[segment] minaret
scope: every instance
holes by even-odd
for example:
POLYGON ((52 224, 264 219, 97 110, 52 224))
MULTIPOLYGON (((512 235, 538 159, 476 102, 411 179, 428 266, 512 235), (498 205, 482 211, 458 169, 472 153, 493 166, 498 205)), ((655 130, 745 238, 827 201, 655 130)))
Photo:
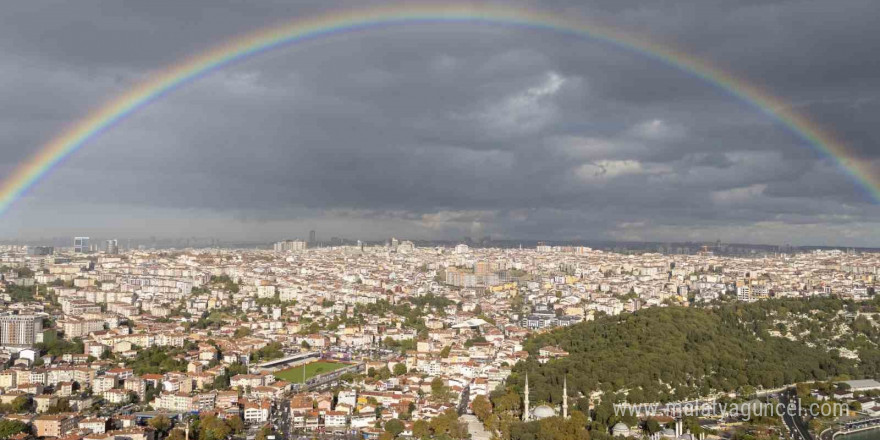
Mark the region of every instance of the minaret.
POLYGON ((563 394, 562 407, 563 405, 562 412, 563 418, 566 419, 568 418, 568 414, 567 391, 567 376, 564 376, 563 394))
POLYGON ((525 383, 524 396, 524 410, 522 418, 523 422, 528 422, 530 418, 529 407, 529 390, 528 375, 526 375, 525 383))

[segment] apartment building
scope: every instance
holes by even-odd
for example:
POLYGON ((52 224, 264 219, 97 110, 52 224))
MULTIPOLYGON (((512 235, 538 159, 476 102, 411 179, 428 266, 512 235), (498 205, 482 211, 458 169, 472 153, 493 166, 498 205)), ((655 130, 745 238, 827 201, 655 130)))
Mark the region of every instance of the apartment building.
POLYGON ((42 340, 42 317, 31 315, 21 315, 5 314, 0 316, 0 346, 17 347, 29 347, 42 340))

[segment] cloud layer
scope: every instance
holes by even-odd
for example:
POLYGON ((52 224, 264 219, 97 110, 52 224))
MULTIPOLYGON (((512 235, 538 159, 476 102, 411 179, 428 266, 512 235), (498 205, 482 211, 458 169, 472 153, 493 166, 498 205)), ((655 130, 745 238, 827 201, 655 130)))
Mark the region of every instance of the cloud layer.
MULTIPOLYGON (((224 236, 233 239, 266 240, 302 235, 316 227, 323 236, 449 238, 469 236, 551 239, 691 240, 880 246, 880 209, 847 173, 767 115, 704 82, 654 60, 596 41, 523 28, 468 24, 439 24, 397 27, 342 35, 277 50, 215 73, 161 99, 101 136, 68 160, 6 214, 0 232, 6 239, 81 234, 128 237, 224 236)), ((7 5, 0 19, 0 101, 11 104, 0 107, 0 173, 5 175, 63 129, 152 73, 233 36, 284 20, 330 10, 362 6, 364 2, 169 2, 53 2, 38 0, 7 5)), ((880 112, 880 64, 872 49, 879 43, 872 19, 880 14, 878 2, 669 0, 664 2, 590 1, 506 2, 595 20, 669 43, 766 88, 846 142, 863 162, 880 163, 877 125, 880 112)))

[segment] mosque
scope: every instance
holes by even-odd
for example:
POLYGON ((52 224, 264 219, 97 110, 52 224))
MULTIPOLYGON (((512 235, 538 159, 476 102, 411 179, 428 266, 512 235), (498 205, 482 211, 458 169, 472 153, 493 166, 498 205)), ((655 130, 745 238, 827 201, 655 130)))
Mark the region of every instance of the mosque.
MULTIPOLYGON (((649 440, 705 440, 705 432, 696 435, 691 433, 690 430, 685 431, 683 420, 679 418, 675 420, 674 429, 667 428, 646 437, 649 440)), ((621 422, 617 422, 611 429, 612 437, 628 437, 635 436, 642 437, 638 428, 632 428, 621 422)))
MULTIPOLYGON (((534 421, 556 416, 558 410, 546 404, 537 406, 533 409, 530 409, 529 395, 529 387, 528 376, 526 376, 524 394, 524 409, 522 419, 525 422, 534 421)), ((567 420, 568 416, 567 378, 564 378, 563 389, 563 399, 561 407, 562 417, 567 420)))
MULTIPOLYGON (((522 417, 523 422, 536 421, 555 416, 558 414, 557 409, 545 404, 537 406, 533 409, 530 408, 529 393, 529 385, 528 376, 526 376, 524 394, 524 409, 522 417)), ((676 420, 675 429, 667 428, 648 437, 648 440, 705 440, 705 433, 701 433, 699 436, 692 434, 688 429, 685 433, 683 421, 680 418, 676 420)), ((622 422, 618 422, 611 429, 611 433, 613 437, 629 437, 638 433, 622 422)), ((568 419, 567 378, 564 378, 561 411, 563 418, 568 419)))

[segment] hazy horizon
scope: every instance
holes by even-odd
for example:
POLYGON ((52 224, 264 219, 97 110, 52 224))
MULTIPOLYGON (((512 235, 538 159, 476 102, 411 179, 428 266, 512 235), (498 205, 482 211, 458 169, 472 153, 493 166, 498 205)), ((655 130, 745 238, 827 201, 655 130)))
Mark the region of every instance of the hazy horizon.
MULTIPOLYGON (((598 41, 530 28, 469 23, 395 25, 318 39, 277 49, 212 73, 161 98, 112 127, 61 164, 0 218, 0 237, 11 241, 80 235, 107 237, 223 237, 229 241, 269 242, 318 230, 321 236, 371 240, 393 236, 423 240, 454 240, 465 236, 503 239, 674 242, 728 242, 880 248, 880 205, 846 171, 766 113, 707 82, 644 55, 598 41)), ((9 3, 0 17, 1 100, 9 104, 0 111, 0 175, 2 179, 76 121, 173 63, 204 52, 232 38, 279 22, 388 2, 352 1, 243 4, 237 1, 149 2, 34 2, 9 3)), ((855 154, 851 159, 880 170, 877 123, 880 65, 873 51, 880 37, 874 29, 880 2, 680 1, 648 4, 626 0, 583 2, 553 0, 498 3, 595 21, 624 33, 642 34, 768 91, 842 141, 855 154)))

